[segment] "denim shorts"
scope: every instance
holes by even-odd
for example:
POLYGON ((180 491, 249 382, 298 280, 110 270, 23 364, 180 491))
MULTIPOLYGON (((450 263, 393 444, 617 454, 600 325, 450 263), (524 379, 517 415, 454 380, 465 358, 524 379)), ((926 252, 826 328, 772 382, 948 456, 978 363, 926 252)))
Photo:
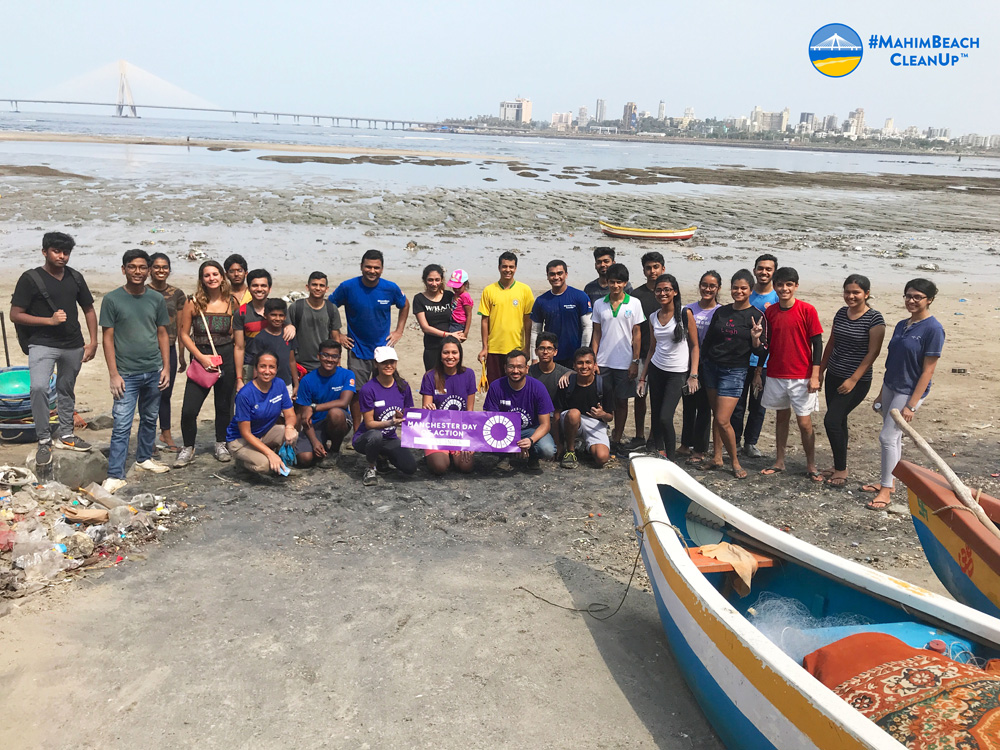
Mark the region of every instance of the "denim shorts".
POLYGON ((716 390, 718 396, 738 399, 741 397, 748 370, 748 367, 740 367, 728 368, 719 366, 709 360, 702 360, 701 365, 701 375, 704 381, 701 385, 706 388, 716 390))

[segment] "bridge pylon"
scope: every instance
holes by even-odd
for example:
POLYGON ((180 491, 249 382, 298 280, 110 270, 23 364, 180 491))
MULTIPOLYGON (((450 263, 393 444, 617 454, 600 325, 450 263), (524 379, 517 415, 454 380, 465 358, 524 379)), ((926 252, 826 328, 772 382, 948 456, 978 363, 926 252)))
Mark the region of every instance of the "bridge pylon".
POLYGON ((127 77, 127 62, 123 60, 118 60, 119 74, 119 83, 116 110, 116 117, 138 117, 132 94, 127 77), (130 111, 130 115, 125 113, 126 108, 130 111))

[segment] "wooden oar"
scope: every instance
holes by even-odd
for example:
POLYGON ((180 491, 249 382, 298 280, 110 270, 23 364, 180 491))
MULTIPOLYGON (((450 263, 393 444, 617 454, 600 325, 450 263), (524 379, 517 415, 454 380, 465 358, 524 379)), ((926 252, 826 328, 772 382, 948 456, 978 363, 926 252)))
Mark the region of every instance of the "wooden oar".
POLYGON ((958 498, 995 537, 1000 538, 1000 530, 971 495, 969 488, 962 482, 951 468, 907 421, 903 419, 898 409, 891 409, 890 414, 900 428, 923 452, 949 482, 953 490, 958 498))

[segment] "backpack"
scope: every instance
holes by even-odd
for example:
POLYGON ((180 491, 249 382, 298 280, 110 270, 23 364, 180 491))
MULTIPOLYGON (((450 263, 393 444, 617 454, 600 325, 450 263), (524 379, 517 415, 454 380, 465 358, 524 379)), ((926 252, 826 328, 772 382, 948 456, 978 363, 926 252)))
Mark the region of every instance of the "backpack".
MULTIPOLYGON (((300 326, 303 317, 304 307, 309 304, 304 298, 296 301, 288 307, 288 319, 291 324, 297 328, 300 326)), ((335 324, 338 313, 336 306, 327 299, 325 302, 325 310, 328 319, 327 332, 338 329, 335 324)))
MULTIPOLYGON (((595 382, 599 399, 603 408, 605 400, 604 380, 600 373, 595 373, 595 382)), ((570 373, 569 380, 564 390, 566 397, 573 393, 577 384, 577 374, 575 371, 570 373)))
MULTIPOLYGON (((55 314, 56 309, 49 294, 40 270, 37 268, 26 271, 26 275, 35 285, 38 291, 55 314)), ((32 329, 38 327, 14 323, 15 331, 20 348, 26 356, 29 352, 29 346, 32 329)), ((86 286, 80 273, 74 269, 67 266, 64 270, 69 273, 78 287, 78 291, 86 286)))

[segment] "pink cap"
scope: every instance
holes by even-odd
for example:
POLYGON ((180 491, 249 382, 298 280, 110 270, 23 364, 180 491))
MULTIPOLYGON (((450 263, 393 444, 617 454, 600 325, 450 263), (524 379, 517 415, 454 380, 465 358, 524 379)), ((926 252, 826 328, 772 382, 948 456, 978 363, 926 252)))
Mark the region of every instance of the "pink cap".
POLYGON ((452 273, 447 283, 448 286, 457 289, 462 287, 465 283, 469 281, 469 275, 464 269, 455 269, 452 273))

